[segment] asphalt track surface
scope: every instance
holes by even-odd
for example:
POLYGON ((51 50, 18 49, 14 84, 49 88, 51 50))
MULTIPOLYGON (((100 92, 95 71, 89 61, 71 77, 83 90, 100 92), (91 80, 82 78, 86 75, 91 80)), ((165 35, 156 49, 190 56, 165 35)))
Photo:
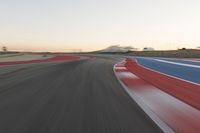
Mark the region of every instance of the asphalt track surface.
POLYGON ((200 62, 187 61, 181 60, 169 59, 155 58, 136 58, 139 64, 146 67, 168 75, 172 76, 185 80, 199 84, 200 84, 200 77, 199 79, 200 71, 200 62), (158 60, 166 61, 172 62, 171 63, 163 62, 161 62, 159 61, 158 60), (178 64, 182 64, 180 65, 176 65, 178 64), (176 62, 177 64, 175 64, 176 62))
MULTIPOLYGON (((11 67, 6 69, 6 72, 1 72, 0 77, 0 132, 3 133, 131 133, 138 132, 151 133, 162 132, 158 127, 127 94, 118 81, 113 72, 113 65, 118 61, 110 58, 96 58, 92 59, 88 59, 64 62, 62 63, 42 63, 35 65, 23 65, 15 68, 11 67)), ((1 67, 0 71, 5 71, 1 67)))

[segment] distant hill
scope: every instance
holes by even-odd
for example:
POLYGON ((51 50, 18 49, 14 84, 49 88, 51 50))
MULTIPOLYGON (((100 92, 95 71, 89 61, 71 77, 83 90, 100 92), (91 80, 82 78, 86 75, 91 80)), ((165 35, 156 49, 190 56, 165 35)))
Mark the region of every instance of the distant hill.
POLYGON ((97 51, 95 52, 104 53, 126 53, 132 51, 136 51, 137 49, 130 46, 123 46, 125 47, 117 45, 113 45, 111 46, 110 46, 102 50, 97 51))

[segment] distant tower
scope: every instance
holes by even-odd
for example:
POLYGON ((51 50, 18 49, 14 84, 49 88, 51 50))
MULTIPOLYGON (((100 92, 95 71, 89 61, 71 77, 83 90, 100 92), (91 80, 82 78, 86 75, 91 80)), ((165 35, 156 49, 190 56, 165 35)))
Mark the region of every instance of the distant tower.
POLYGON ((3 52, 7 52, 7 47, 3 46, 2 49, 3 52))

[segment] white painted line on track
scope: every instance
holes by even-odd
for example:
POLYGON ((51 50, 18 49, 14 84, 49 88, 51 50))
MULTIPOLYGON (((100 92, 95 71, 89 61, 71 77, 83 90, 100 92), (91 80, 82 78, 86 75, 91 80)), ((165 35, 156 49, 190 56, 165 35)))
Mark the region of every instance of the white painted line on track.
POLYGON ((152 59, 154 60, 165 63, 177 65, 182 66, 191 67, 196 68, 200 68, 200 66, 196 65, 194 65, 182 63, 173 62, 159 59, 152 59))

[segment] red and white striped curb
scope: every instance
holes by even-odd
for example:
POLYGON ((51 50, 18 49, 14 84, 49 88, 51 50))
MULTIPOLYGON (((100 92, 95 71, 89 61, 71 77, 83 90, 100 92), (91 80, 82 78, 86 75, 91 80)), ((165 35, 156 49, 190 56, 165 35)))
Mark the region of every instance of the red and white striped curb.
POLYGON ((0 67, 2 66, 17 65, 26 64, 39 63, 56 62, 60 62, 72 60, 77 60, 82 58, 80 56, 64 55, 58 55, 50 58, 42 59, 30 60, 14 61, 0 62, 0 67))
POLYGON ((116 75, 120 82, 127 92, 133 99, 156 124, 165 132, 175 132, 188 133, 188 132, 192 133, 196 133, 200 132, 200 111, 197 109, 174 97, 154 86, 142 79, 137 76, 133 73, 129 71, 126 65, 127 60, 123 60, 115 65, 114 67, 114 71, 116 75))

